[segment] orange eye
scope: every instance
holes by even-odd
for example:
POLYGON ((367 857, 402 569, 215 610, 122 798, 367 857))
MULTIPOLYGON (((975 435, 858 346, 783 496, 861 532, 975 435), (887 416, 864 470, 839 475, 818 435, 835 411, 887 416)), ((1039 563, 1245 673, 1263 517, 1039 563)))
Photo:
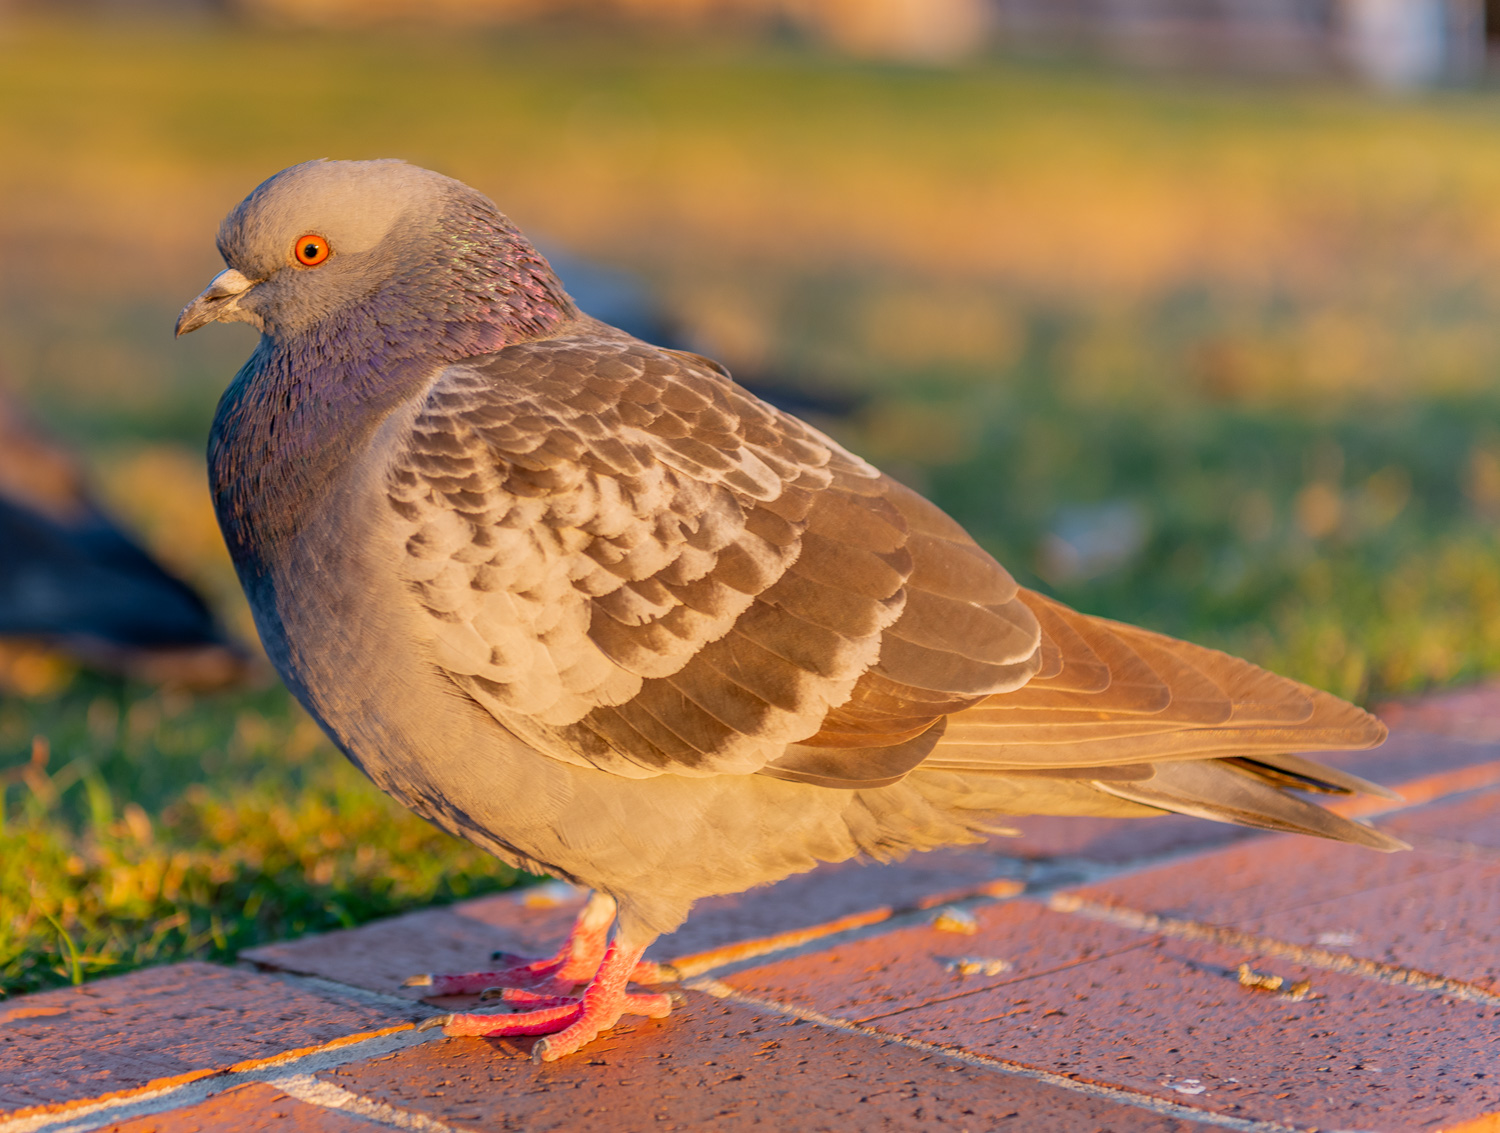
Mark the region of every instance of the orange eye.
POLYGON ((319 265, 327 259, 330 254, 330 248, 327 241, 321 236, 314 234, 308 234, 300 237, 296 242, 294 248, 294 255, 297 262, 304 266, 310 267, 319 265))

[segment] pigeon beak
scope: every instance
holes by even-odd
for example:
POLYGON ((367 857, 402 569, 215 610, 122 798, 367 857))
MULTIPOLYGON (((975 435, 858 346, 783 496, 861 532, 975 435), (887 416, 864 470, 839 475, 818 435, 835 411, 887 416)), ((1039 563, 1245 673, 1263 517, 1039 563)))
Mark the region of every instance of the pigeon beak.
POLYGON ((176 322, 175 335, 179 337, 213 321, 237 321, 238 298, 259 281, 249 279, 236 269, 229 268, 216 275, 207 288, 183 309, 176 322))

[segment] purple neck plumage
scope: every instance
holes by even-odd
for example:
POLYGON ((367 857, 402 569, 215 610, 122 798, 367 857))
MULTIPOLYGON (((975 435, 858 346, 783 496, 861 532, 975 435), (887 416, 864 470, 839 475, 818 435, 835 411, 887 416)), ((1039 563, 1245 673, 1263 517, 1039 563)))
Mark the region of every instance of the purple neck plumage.
POLYGON ((421 391, 439 366, 547 336, 578 313, 544 260, 498 212, 492 217, 467 217, 461 227, 433 242, 448 253, 395 273, 366 298, 297 333, 266 335, 221 399, 208 446, 210 479, 225 538, 242 570, 300 527, 306 504, 326 489, 335 472, 395 407, 421 391))

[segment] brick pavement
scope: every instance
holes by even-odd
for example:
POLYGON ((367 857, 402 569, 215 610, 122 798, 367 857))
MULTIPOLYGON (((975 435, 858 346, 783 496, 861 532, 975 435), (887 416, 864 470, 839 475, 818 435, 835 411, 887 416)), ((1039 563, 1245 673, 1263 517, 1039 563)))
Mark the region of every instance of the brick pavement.
POLYGON ((413 1022, 473 1000, 424 1001, 398 984, 415 971, 483 968, 492 949, 544 950, 557 942, 582 898, 564 887, 546 886, 249 951, 237 969, 188 963, 0 1002, 0 1133, 423 1130, 679 1129, 1169 1131, 1203 1129, 1500 1132, 1500 683, 1388 707, 1394 738, 1379 752, 1339 760, 1404 792, 1406 803, 1368 802, 1352 812, 1414 843, 1411 854, 1392 855, 1179 818, 1139 821, 1020 819, 1021 838, 916 856, 901 864, 830 867, 766 890, 702 903, 683 930, 654 949, 686 972, 685 1002, 668 1021, 629 1020, 573 1058, 541 1067, 528 1061, 529 1040, 448 1039, 413 1022))

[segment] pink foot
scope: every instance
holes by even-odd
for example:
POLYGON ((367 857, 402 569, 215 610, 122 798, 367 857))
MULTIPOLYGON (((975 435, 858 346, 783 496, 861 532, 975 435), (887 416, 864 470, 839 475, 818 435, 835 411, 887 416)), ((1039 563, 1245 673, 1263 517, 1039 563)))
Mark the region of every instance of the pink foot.
MULTIPOLYGON (((404 986, 431 987, 430 995, 439 996, 482 993, 496 989, 525 989, 555 996, 571 993, 575 984, 593 979, 605 955, 609 928, 616 914, 616 902, 606 895, 595 892, 580 913, 568 937, 554 957, 532 959, 505 952, 495 952, 490 959, 504 962, 506 966, 496 969, 464 973, 418 975, 404 981, 404 986)), ((652 984, 675 981, 679 976, 671 966, 640 960, 628 976, 634 982, 652 984)))
MULTIPOLYGON (((557 956, 535 960, 516 954, 500 951, 491 954, 491 960, 505 962, 510 966, 500 971, 507 975, 517 975, 522 979, 564 981, 574 983, 587 982, 598 969, 606 949, 605 935, 601 934, 598 940, 598 947, 582 953, 568 951, 572 938, 557 956)), ((671 965, 642 960, 636 964, 629 977, 631 982, 650 984, 676 982, 680 977, 676 968, 671 965)), ((513 986, 508 978, 494 985, 513 986)))
POLYGON ((662 1019, 670 1013, 672 1001, 669 995, 631 993, 626 990, 629 978, 639 962, 643 947, 621 947, 618 941, 609 947, 597 972, 580 999, 542 996, 524 991, 506 993, 505 998, 534 1005, 534 1010, 508 1015, 484 1014, 454 1014, 430 1018, 419 1024, 419 1031, 440 1025, 447 1036, 500 1036, 549 1035, 532 1049, 533 1061, 552 1061, 575 1052, 605 1030, 612 1028, 627 1013, 662 1019))

